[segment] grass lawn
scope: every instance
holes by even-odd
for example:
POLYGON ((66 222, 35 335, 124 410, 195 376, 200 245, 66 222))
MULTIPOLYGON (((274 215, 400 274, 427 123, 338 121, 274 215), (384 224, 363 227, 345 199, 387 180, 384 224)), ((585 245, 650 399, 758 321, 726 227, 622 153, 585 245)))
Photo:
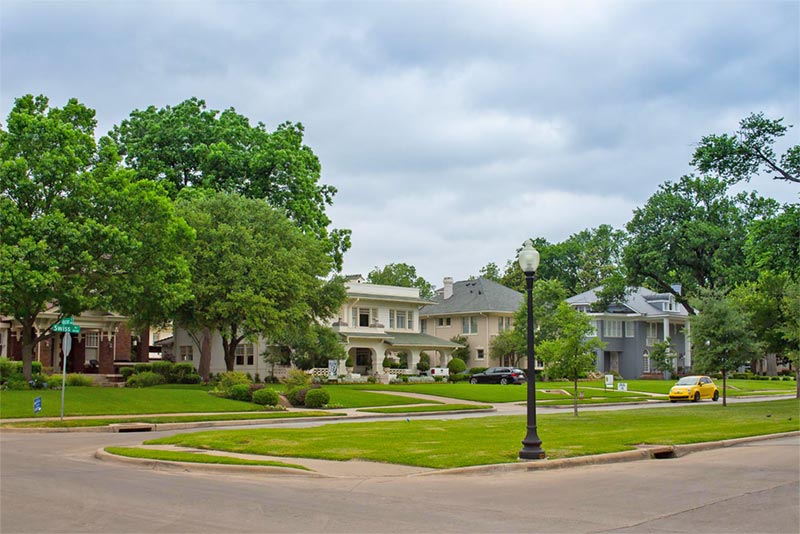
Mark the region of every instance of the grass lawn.
POLYGON ((212 414, 191 416, 171 416, 119 417, 95 419, 78 419, 27 421, 12 422, 1 424, 0 428, 72 428, 105 426, 110 424, 135 422, 140 423, 151 423, 156 424, 194 422, 255 420, 334 416, 343 414, 330 411, 269 411, 245 413, 212 414))
MULTIPOLYGON (((65 391, 65 416, 94 415, 126 415, 213 412, 261 411, 262 407, 251 403, 219 398, 208 394, 206 390, 197 388, 178 389, 170 388, 122 388, 100 387, 68 387, 65 391)), ((61 391, 49 390, 33 390, 11 391, 0 391, 0 418, 4 419, 26 417, 33 417, 33 401, 35 397, 42 397, 42 411, 37 415, 44 417, 60 416, 61 391)))
MULTIPOLYGON (((178 435, 145 442, 149 444, 172 444, 196 448, 278 456, 315 458, 346 461, 356 458, 367 460, 437 468, 515 462, 525 433, 524 415, 452 420, 423 420, 333 425, 302 429, 263 429, 204 432, 178 435)), ((634 449, 636 444, 681 444, 800 430, 800 406, 795 399, 723 407, 717 403, 690 407, 629 410, 614 412, 588 412, 575 417, 570 414, 544 415, 538 418, 538 432, 549 458, 562 458, 634 449)))
POLYGON ((399 396, 381 393, 375 393, 358 389, 352 389, 340 386, 323 386, 323 389, 329 393, 330 399, 329 404, 344 408, 355 408, 406 405, 413 404, 440 404, 436 401, 422 400, 409 397, 399 396))
POLYGON ((447 411, 472 410, 485 410, 494 408, 490 405, 462 404, 437 404, 439 405, 416 406, 387 408, 367 408, 357 410, 360 412, 381 413, 385 414, 400 413, 442 412, 447 411))
POLYGON ((240 465, 282 467, 309 471, 309 469, 300 465, 280 462, 255 460, 180 451, 169 451, 139 448, 113 447, 106 447, 105 451, 112 454, 129 457, 161 460, 166 461, 214 464, 240 465))

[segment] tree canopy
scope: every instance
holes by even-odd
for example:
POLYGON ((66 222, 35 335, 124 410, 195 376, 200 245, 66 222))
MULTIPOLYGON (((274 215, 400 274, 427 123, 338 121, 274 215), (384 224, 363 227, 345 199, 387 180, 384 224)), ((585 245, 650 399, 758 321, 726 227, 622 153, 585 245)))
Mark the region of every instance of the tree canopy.
POLYGON ((221 333, 227 369, 233 370, 237 345, 246 339, 262 336, 279 341, 288 332, 297 333, 330 315, 340 306, 345 294, 342 281, 336 278, 325 281, 332 268, 332 261, 317 238, 303 233, 282 214, 260 199, 249 199, 236 194, 216 193, 188 190, 178 198, 177 207, 198 237, 190 251, 193 299, 180 312, 176 323, 196 331, 206 327, 221 333))
POLYGON ((98 146, 94 139, 95 111, 72 99, 62 108, 50 107, 47 97, 27 95, 17 99, 8 117, 8 130, 0 130, 0 301, 0 312, 14 317, 23 327, 23 368, 26 378, 30 378, 34 344, 49 335, 49 331, 35 333, 34 324, 39 314, 49 305, 57 306, 63 316, 77 315, 89 309, 113 310, 128 314, 138 323, 164 322, 172 309, 189 298, 188 267, 178 251, 192 241, 192 232, 177 215, 164 190, 156 184, 135 180, 133 172, 119 168, 119 158, 112 144, 103 138, 98 146))
POLYGON ((336 187, 320 183, 321 164, 311 148, 303 144, 304 129, 301 123, 284 122, 271 133, 262 122, 252 126, 248 119, 231 108, 221 112, 207 108, 203 100, 191 98, 173 107, 158 108, 151 106, 143 110, 135 110, 110 132, 126 165, 137 171, 140 177, 164 183, 174 198, 181 189, 190 186, 206 188, 266 200, 271 206, 281 209, 305 232, 314 234, 323 241, 337 269, 341 269, 343 253, 350 247, 350 230, 328 229, 331 223, 326 211, 336 193, 336 187))
POLYGON ((422 277, 418 275, 414 266, 404 263, 391 263, 381 268, 376 267, 367 275, 367 282, 374 284, 419 288, 421 298, 431 298, 435 287, 422 277))
POLYGON ((783 124, 783 118, 775 119, 767 119, 763 113, 754 113, 740 121, 740 128, 734 135, 724 134, 718 135, 714 134, 703 137, 696 149, 691 163, 702 173, 709 173, 731 184, 741 181, 748 181, 753 177, 764 171, 773 174, 773 179, 800 183, 800 145, 795 144, 778 158, 773 147, 778 138, 783 137, 790 127, 783 124))

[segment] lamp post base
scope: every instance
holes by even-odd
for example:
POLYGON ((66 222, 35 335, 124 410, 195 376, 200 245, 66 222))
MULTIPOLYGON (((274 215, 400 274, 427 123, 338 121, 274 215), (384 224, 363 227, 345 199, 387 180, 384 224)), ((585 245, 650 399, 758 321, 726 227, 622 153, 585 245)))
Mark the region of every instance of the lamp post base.
POLYGON ((534 428, 532 438, 530 431, 528 436, 522 441, 523 447, 519 452, 518 458, 522 460, 534 460, 543 459, 547 456, 545 452, 541 447, 541 442, 534 428))

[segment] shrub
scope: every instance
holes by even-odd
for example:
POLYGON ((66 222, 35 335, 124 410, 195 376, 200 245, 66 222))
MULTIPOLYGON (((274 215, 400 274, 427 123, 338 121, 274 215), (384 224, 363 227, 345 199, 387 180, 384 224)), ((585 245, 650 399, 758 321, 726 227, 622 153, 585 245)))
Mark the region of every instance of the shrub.
POLYGON ((468 373, 458 373, 456 374, 451 374, 448 379, 451 382, 455 382, 468 381, 471 377, 472 375, 468 373))
POLYGON ((468 370, 468 375, 472 375, 486 371, 489 368, 485 367, 473 367, 468 370))
POLYGON ((134 374, 135 370, 131 367, 123 367, 120 369, 120 373, 125 381, 127 382, 127 379, 134 374))
POLYGON ((734 379, 746 379, 750 378, 748 375, 748 373, 732 373, 731 378, 734 379))
POLYGON ((776 381, 781 381, 781 377, 777 376, 773 376, 769 378, 771 379, 769 380, 776 381))
POLYGON ((429 355, 425 353, 420 353, 420 360, 416 366, 418 371, 423 372, 430 370, 430 359, 429 355))
POLYGON ((217 388, 226 393, 230 392, 233 386, 238 385, 244 385, 248 387, 251 383, 251 381, 244 372, 228 371, 218 375, 218 381, 217 388))
POLYGON ((228 396, 230 399, 248 402, 251 400, 249 384, 235 384, 229 389, 228 396))
POLYGON ((348 355, 348 356, 345 363, 345 367, 353 367, 354 365, 354 361, 352 355, 348 355))
POLYGON ((171 381, 180 384, 191 384, 200 383, 202 379, 195 369, 192 363, 185 362, 177 363, 172 365, 171 381))
POLYGON ((46 376, 46 387, 49 389, 60 389, 62 385, 62 375, 55 374, 50 376, 46 376))
POLYGON ((464 372, 466 369, 466 365, 462 359, 458 358, 452 358, 448 364, 448 368, 451 375, 464 372))
POLYGON ((293 389, 299 387, 307 387, 311 384, 311 379, 310 375, 299 369, 290 369, 284 381, 286 387, 286 391, 289 392, 293 389))
MULTIPOLYGON (((33 361, 31 364, 32 368, 32 374, 34 375, 38 375, 42 373, 42 371, 43 367, 41 362, 37 361, 33 361)), ((21 373, 22 371, 22 362, 19 362, 20 370, 21 373)))
POLYGON ((71 386, 79 386, 83 387, 88 386, 93 386, 94 382, 91 377, 78 373, 73 374, 68 374, 66 378, 66 385, 71 386))
POLYGON ((9 390, 23 390, 30 389, 30 386, 27 381, 25 381, 22 374, 14 374, 9 377, 3 385, 3 387, 9 390))
POLYGON ((435 382, 441 382, 443 381, 443 377, 441 376, 436 376, 434 377, 433 377, 435 382))
POLYGON ((279 396, 278 392, 272 389, 264 388, 257 390, 253 392, 252 397, 252 402, 259 405, 268 406, 274 406, 278 405, 279 401, 279 396))
POLYGON ((136 363, 134 366, 134 371, 136 374, 146 372, 152 372, 152 364, 150 363, 136 363))
POLYGON ((292 406, 301 406, 305 405, 305 401, 309 388, 301 386, 296 386, 289 391, 287 395, 288 400, 292 406))
POLYGON ((376 376, 372 375, 367 378, 368 383, 374 384, 378 382, 378 380, 376 376))
POLYGON ((163 375, 150 371, 145 371, 143 372, 135 373, 128 378, 126 382, 126 387, 149 387, 166 383, 166 379, 163 375))
POLYGON ((254 380, 255 383, 261 383, 261 380, 259 372, 255 373, 254 380))
POLYGON ((310 408, 320 408, 328 404, 330 398, 328 392, 322 389, 311 389, 306 393, 304 405, 310 408))
POLYGON ((152 372, 163 375, 167 383, 173 383, 173 369, 174 365, 172 362, 164 360, 166 361, 155 361, 150 364, 152 372))

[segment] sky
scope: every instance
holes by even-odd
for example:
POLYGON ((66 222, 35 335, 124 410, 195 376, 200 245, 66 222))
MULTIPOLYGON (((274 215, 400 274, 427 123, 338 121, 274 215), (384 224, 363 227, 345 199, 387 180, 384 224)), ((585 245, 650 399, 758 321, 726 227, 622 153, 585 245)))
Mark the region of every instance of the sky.
MULTIPOLYGON (((800 1, 662 1, 353 1, 81 1, 0 0, 0 121, 4 122, 15 98, 27 93, 47 95, 55 107, 74 97, 96 110, 100 136, 137 109, 174 105, 195 95, 217 110, 230 108, 273 129, 286 120, 305 125, 305 141, 322 161, 322 181, 339 189, 329 212, 334 227, 352 229, 352 249, 345 255, 344 274, 365 274, 394 261, 414 264, 419 274, 439 288, 447 275, 463 281, 491 261, 503 267, 527 237, 542 237, 557 243, 584 229, 608 224, 621 229, 661 184, 691 172, 692 147, 707 133, 734 133, 740 120, 755 111, 796 125, 778 148, 797 143, 800 136, 800 1)), ((798 186, 762 176, 742 186, 783 202, 798 202, 798 186)))

